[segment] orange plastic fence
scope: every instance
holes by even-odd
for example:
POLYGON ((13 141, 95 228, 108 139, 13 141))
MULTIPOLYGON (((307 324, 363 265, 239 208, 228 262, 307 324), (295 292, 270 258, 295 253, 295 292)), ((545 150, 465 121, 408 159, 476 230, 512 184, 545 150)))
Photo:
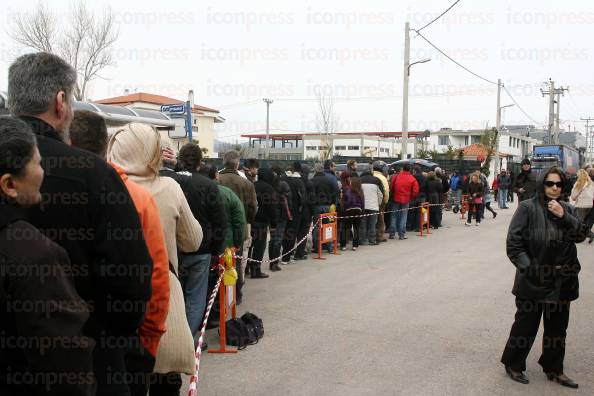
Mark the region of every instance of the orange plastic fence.
POLYGON ((461 198, 461 202, 460 209, 461 219, 465 219, 465 215, 467 211, 468 212, 469 209, 468 196, 469 198, 468 194, 462 194, 461 198))
MULTIPOLYGON (((220 333, 219 342, 219 349, 209 349, 208 353, 237 353, 237 348, 228 348, 226 344, 226 323, 229 312, 234 320, 237 317, 236 308, 236 286, 227 286, 221 281, 219 288, 219 335, 220 333), (228 288, 231 290, 232 296, 232 300, 230 304, 228 304, 227 298, 228 288)), ((218 263, 224 268, 225 266, 225 259, 222 255, 218 263)), ((235 268, 235 258, 233 258, 233 268, 235 268)))
POLYGON ((333 253, 337 255, 337 224, 336 213, 324 213, 320 215, 318 229, 318 255, 315 259, 323 260, 322 253, 322 245, 326 243, 333 242, 333 253), (329 219, 330 221, 324 224, 324 219, 329 219))
POLYGON ((429 209, 429 203, 424 201, 419 209, 420 213, 420 231, 419 236, 423 237, 424 236, 428 236, 424 234, 430 234, 429 209), (426 228, 426 232, 427 233, 423 234, 423 230, 425 226, 426 228))

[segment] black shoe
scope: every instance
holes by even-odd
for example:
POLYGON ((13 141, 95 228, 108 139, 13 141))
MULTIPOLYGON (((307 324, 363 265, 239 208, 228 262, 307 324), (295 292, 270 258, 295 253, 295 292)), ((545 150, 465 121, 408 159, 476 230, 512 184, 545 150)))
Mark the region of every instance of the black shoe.
POLYGON ((493 218, 495 219, 497 217, 497 213, 495 213, 497 212, 493 213, 493 218))
POLYGON ((529 384, 529 380, 528 379, 523 372, 517 372, 511 369, 510 367, 506 366, 505 369, 507 373, 513 381, 515 381, 524 384, 529 384))
POLYGON ((269 275, 265 273, 260 270, 259 271, 255 271, 255 273, 251 275, 251 279, 262 279, 269 278, 269 275))
POLYGON ((404 240, 409 239, 405 236, 401 236, 400 235, 399 240, 404 240))
POLYGON ((395 239, 395 235, 389 235, 389 239, 395 239))
POLYGON ((294 256, 293 259, 298 261, 301 260, 306 260, 309 258, 305 255, 303 256, 294 256))
POLYGON ((271 272, 281 271, 282 269, 276 261, 275 263, 271 264, 269 268, 271 272))
POLYGON ((546 375, 549 381, 553 381, 558 383, 563 386, 571 388, 576 389, 580 386, 564 374, 562 373, 556 374, 558 373, 546 373, 546 375))
POLYGON ((203 341, 202 345, 201 346, 201 352, 203 352, 207 351, 208 347, 208 343, 207 345, 206 341, 203 341))

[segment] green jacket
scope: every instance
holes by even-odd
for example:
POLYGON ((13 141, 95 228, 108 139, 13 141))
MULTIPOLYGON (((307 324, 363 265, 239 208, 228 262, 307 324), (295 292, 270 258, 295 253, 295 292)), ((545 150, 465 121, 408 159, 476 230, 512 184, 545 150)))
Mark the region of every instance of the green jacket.
POLYGON ((231 189, 220 184, 217 185, 222 198, 225 211, 227 215, 227 223, 225 226, 224 248, 229 247, 235 247, 239 248, 243 245, 246 223, 246 218, 243 204, 236 194, 231 189))

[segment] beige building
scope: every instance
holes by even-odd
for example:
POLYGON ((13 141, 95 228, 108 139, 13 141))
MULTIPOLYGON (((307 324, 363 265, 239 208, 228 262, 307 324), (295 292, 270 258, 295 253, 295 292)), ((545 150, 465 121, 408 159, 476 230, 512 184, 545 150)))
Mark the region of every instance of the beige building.
MULTIPOLYGON (((207 150, 207 157, 216 157, 214 150, 215 123, 221 123, 226 120, 219 115, 218 110, 194 104, 192 107, 192 130, 193 140, 198 142, 201 148, 207 150)), ((164 96, 140 92, 117 97, 109 98, 96 101, 93 103, 129 107, 136 111, 141 110, 145 110, 160 111, 162 105, 182 104, 186 102, 180 100, 164 96)), ((185 129, 185 120, 183 116, 170 115, 171 119, 176 123, 174 129, 160 129, 162 138, 169 141, 169 145, 177 151, 182 145, 188 142, 185 129)))

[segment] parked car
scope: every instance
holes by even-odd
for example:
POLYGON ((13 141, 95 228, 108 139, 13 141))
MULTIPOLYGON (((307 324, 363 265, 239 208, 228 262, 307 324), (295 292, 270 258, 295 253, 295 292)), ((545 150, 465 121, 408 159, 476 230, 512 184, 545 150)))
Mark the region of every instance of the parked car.
POLYGON ((425 172, 433 171, 436 167, 440 166, 436 163, 425 159, 404 159, 392 163, 390 165, 394 170, 398 170, 402 168, 404 164, 410 163, 411 167, 415 166, 420 166, 422 171, 425 172))

